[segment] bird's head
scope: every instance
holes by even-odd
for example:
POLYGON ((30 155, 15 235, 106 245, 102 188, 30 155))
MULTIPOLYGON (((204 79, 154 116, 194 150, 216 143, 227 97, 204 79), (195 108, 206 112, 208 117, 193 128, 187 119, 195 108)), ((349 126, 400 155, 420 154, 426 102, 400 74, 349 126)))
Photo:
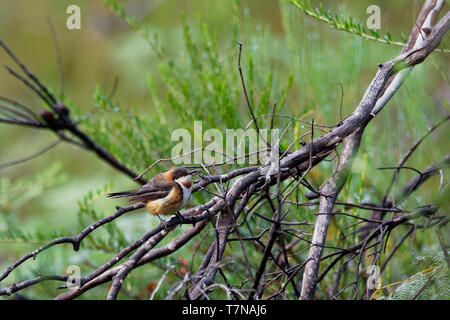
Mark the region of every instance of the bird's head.
POLYGON ((189 171, 184 167, 176 167, 174 168, 173 168, 168 171, 168 175, 170 179, 177 182, 181 184, 185 187, 189 189, 192 185, 192 177, 189 171))

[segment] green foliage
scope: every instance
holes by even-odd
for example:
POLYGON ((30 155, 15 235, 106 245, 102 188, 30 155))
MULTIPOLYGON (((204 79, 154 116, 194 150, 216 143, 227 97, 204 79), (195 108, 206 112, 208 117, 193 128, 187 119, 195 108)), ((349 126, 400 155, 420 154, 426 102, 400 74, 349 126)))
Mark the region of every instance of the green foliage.
POLYGON ((61 172, 61 163, 54 163, 45 170, 36 174, 35 176, 27 179, 23 179, 12 181, 8 177, 0 178, 0 212, 5 213, 17 212, 18 208, 24 205, 29 201, 41 195, 45 189, 62 184, 66 179, 66 175, 61 172))
POLYGON ((141 171, 158 158, 165 154, 170 153, 170 145, 167 144, 170 134, 169 128, 160 123, 155 115, 147 114, 138 115, 137 112, 113 103, 110 98, 104 95, 99 86, 93 96, 96 102, 95 116, 86 118, 81 124, 82 128, 98 142, 106 148, 128 166, 135 170, 141 171), (154 130, 155 127, 159 127, 159 130, 154 130))
POLYGON ((423 300, 450 300, 450 275, 446 259, 440 247, 436 245, 423 251, 428 254, 416 258, 416 263, 420 265, 425 265, 426 269, 402 281, 401 285, 397 287, 390 297, 393 300, 408 300, 412 298, 423 300))
MULTIPOLYGON (((141 171, 158 159, 167 158, 173 145, 170 140, 171 132, 178 128, 185 128, 193 134, 193 121, 202 120, 203 130, 213 127, 221 129, 230 128, 243 128, 248 120, 248 109, 244 102, 242 89, 237 68, 238 48, 236 42, 239 32, 237 27, 233 28, 226 41, 218 41, 218 35, 210 30, 198 15, 195 29, 191 27, 183 14, 182 21, 183 55, 176 60, 168 55, 168 51, 161 46, 156 35, 151 39, 146 26, 140 26, 135 17, 127 15, 124 10, 115 0, 103 0, 105 4, 116 13, 135 31, 143 37, 160 61, 158 68, 159 73, 158 86, 153 75, 147 74, 148 86, 156 112, 137 115, 136 111, 125 108, 113 102, 98 88, 95 95, 97 111, 96 116, 85 120, 83 128, 120 159, 135 170, 141 171), (156 126, 160 130, 153 130, 156 126)), ((255 76, 252 54, 248 54, 248 68, 245 72, 250 90, 250 98, 256 114, 270 113, 273 102, 279 102, 279 110, 284 104, 293 82, 293 75, 289 75, 286 86, 275 96, 273 74, 271 70, 265 71, 265 80, 259 93, 260 97, 257 104, 254 98, 254 90, 260 86, 254 84, 255 76)), ((237 2, 235 3, 233 15, 237 16, 237 2)), ((248 52, 245 46, 244 55, 248 52)))
POLYGON ((49 233, 38 230, 34 231, 25 231, 21 223, 19 215, 23 207, 42 195, 47 189, 63 184, 68 176, 61 172, 61 163, 55 163, 46 169, 32 177, 18 180, 12 180, 8 178, 0 178, 0 227, 0 241, 7 242, 41 243, 52 239, 60 233, 58 232, 53 232, 49 233))
MULTIPOLYGON (((348 32, 369 40, 376 41, 384 44, 400 46, 404 46, 407 40, 406 36, 403 32, 401 41, 394 41, 388 28, 386 33, 383 37, 376 29, 371 29, 367 32, 363 23, 357 23, 355 18, 351 17, 346 18, 333 12, 332 7, 328 11, 324 11, 322 4, 317 8, 313 9, 310 0, 286 0, 307 15, 318 20, 326 23, 337 30, 348 32)), ((440 51, 450 53, 450 50, 446 49, 438 49, 435 51, 440 51)))
MULTIPOLYGON (((115 221, 109 223, 103 228, 94 234, 90 234, 86 239, 89 243, 88 247, 102 250, 108 252, 114 253, 126 246, 128 242, 126 237, 115 221)), ((104 200, 107 194, 111 192, 112 183, 108 183, 102 188, 95 191, 89 191, 87 195, 80 201, 78 201, 79 210, 78 215, 79 229, 83 229, 88 225, 102 218, 104 213, 99 213, 95 203, 99 200, 104 200)))

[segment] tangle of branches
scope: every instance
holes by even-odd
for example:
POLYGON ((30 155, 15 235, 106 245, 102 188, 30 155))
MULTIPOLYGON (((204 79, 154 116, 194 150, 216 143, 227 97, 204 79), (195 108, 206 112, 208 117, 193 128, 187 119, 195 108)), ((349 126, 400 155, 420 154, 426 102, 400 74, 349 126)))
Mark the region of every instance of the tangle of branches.
MULTIPOLYGON (((397 56, 379 65, 375 75, 354 111, 337 124, 326 128, 310 123, 309 141, 296 150, 282 150, 279 157, 274 157, 266 164, 230 170, 220 174, 216 166, 204 166, 193 188, 193 193, 207 191, 207 187, 215 184, 217 191, 209 191, 210 200, 181 212, 184 220, 176 216, 151 230, 113 255, 104 264, 96 266, 94 271, 81 277, 78 287, 67 287, 68 275, 46 274, 14 284, 7 284, 9 275, 28 261, 51 247, 70 243, 74 251, 78 251, 82 242, 87 236, 129 212, 144 208, 143 203, 120 207, 113 213, 87 226, 76 235, 56 238, 20 258, 0 274, 0 295, 10 295, 44 281, 60 281, 64 290, 55 299, 73 299, 102 284, 110 282, 109 291, 104 295, 109 299, 116 299, 130 273, 142 266, 172 254, 198 236, 202 230, 212 225, 216 234, 196 271, 185 275, 166 298, 171 299, 182 290, 188 299, 209 299, 211 290, 224 290, 229 299, 286 299, 286 290, 292 290, 299 299, 315 299, 318 286, 330 272, 334 273, 334 283, 329 284, 330 298, 337 298, 350 289, 354 298, 369 298, 373 292, 368 288, 359 293, 358 286, 364 279, 363 267, 368 264, 375 265, 381 262, 384 269, 402 243, 418 229, 448 223, 448 217, 440 214, 438 204, 428 204, 406 211, 398 206, 428 179, 450 165, 450 153, 422 169, 414 169, 416 176, 393 195, 392 189, 406 161, 429 134, 448 120, 449 115, 437 123, 402 156, 395 167, 385 168, 393 171, 392 181, 381 203, 350 203, 338 201, 340 192, 345 184, 367 126, 395 93, 412 68, 426 59, 438 46, 450 27, 450 11, 437 22, 435 13, 440 11, 439 1, 426 0, 405 46, 397 56), (326 238, 331 219, 340 215, 350 216, 361 227, 356 231, 358 241, 349 246, 333 247, 327 245, 326 238), (240 286, 228 282, 222 268, 226 262, 224 256, 230 242, 239 242, 247 278, 240 286), (311 169, 323 161, 335 162, 334 172, 320 188, 316 189, 307 181, 311 169), (287 219, 288 213, 295 205, 316 208, 315 221, 298 221, 287 219), (411 226, 385 259, 381 261, 389 235, 401 225, 411 226), (270 224, 269 228, 253 231, 253 236, 242 236, 240 229, 250 216, 270 224), (183 233, 163 246, 157 246, 179 224, 189 225, 183 233), (293 202, 290 197, 300 186, 307 187, 309 202, 293 202), (262 257, 257 265, 251 264, 244 244, 251 243, 262 257), (356 207, 371 213, 370 218, 351 215, 345 209, 356 207), (351 282, 342 284, 342 275, 351 264, 354 268, 351 282), (267 216, 257 212, 261 205, 270 206, 272 215, 267 216), (420 225, 417 221, 421 217, 427 217, 427 226, 420 225), (218 274, 225 279, 226 286, 217 281, 218 274), (306 259, 301 259, 299 254, 307 252, 306 259), (342 151, 336 156, 339 145, 342 151), (292 241, 285 241, 288 235, 292 241)), ((116 169, 142 184, 146 182, 144 178, 128 168, 81 130, 71 117, 69 108, 60 102, 11 50, 1 39, 0 45, 13 60, 24 75, 6 65, 7 70, 37 95, 49 107, 38 115, 29 108, 9 98, 0 97, 0 122, 54 132, 59 141, 72 144, 92 152, 116 169)), ((239 58, 237 66, 252 124, 259 131, 258 121, 249 99, 240 63, 242 44, 238 42, 239 58)), ((267 150, 271 151, 277 141, 267 141, 267 150)), ((275 113, 276 105, 270 117, 284 116, 275 113)), ((165 274, 157 285, 164 281, 165 274)))

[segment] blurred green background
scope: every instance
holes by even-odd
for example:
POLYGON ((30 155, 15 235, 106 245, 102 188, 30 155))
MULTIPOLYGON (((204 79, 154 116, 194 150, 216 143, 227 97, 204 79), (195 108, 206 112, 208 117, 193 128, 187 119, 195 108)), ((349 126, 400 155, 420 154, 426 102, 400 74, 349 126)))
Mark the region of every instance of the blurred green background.
MULTIPOLYGON (((117 14, 106 7, 102 1, 2 0, 0 4, 0 37, 44 83, 60 94, 55 48, 47 17, 51 17, 61 49, 65 101, 72 106, 74 117, 90 116, 80 126, 138 172, 161 157, 166 157, 175 143, 151 138, 167 135, 175 128, 192 126, 193 119, 205 121, 204 130, 210 127, 224 129, 231 124, 244 126, 249 120, 238 77, 236 40, 243 42, 243 66, 257 114, 267 113, 275 101, 286 99, 278 112, 310 120, 313 116, 316 123, 331 125, 339 121, 340 81, 344 88, 343 115, 348 115, 357 105, 380 63, 397 55, 401 48, 364 40, 355 35, 334 30, 327 25, 306 16, 285 1, 261 0, 242 0, 234 10, 232 1, 192 0, 118 1, 129 15, 133 15, 147 28, 152 39, 157 33, 159 46, 164 48, 164 58, 159 57, 144 38, 132 30, 117 14), (188 79, 194 74, 192 82, 198 81, 199 87, 212 83, 211 93, 217 89, 208 77, 196 73, 183 25, 192 31, 192 42, 197 45, 198 61, 205 69, 217 67, 231 85, 225 89, 237 113, 230 123, 221 118, 213 97, 209 100, 206 92, 184 96, 182 107, 192 115, 180 115, 169 96, 177 90, 177 81, 171 82, 171 63, 177 67, 177 79, 188 79), (143 138, 153 140, 142 150, 138 148, 123 151, 110 149, 115 142, 117 149, 125 148, 126 142, 117 139, 111 142, 104 136, 121 134, 110 131, 104 120, 120 123, 128 120, 123 114, 131 113, 148 120, 143 138), (81 30, 67 30, 66 25, 66 7, 75 3, 81 7, 81 30), (117 85, 112 102, 122 109, 119 113, 99 111, 100 89, 106 97, 114 86, 115 78, 117 85), (156 105, 166 105, 170 123, 158 122, 156 105), (216 60, 209 62, 207 39, 204 35, 204 25, 208 28, 216 60), (219 117, 207 116, 218 112, 219 117)), ((56 234, 71 235, 79 232, 84 201, 102 216, 112 213, 117 202, 104 199, 104 192, 90 195, 90 191, 125 189, 136 186, 130 179, 114 170, 91 153, 66 144, 61 144, 36 159, 0 171, 0 270, 56 234)), ((341 196, 343 200, 380 202, 392 173, 375 168, 394 165, 410 145, 449 110, 450 89, 448 79, 450 73, 449 54, 435 53, 416 69, 378 117, 372 121, 365 133, 352 178, 341 196)), ((325 8, 364 23, 368 16, 365 8, 376 3, 381 9, 381 35, 389 30, 395 40, 400 40, 402 33, 408 35, 422 5, 422 1, 409 0, 383 1, 366 0, 358 1, 321 1, 325 8)), ((87 271, 93 253, 100 263, 112 254, 94 243, 74 257, 69 246, 52 249, 15 271, 5 282, 18 281, 44 270, 62 273, 68 264, 84 264, 87 271)), ((55 134, 45 131, 0 124, 0 164, 31 154, 55 140, 55 134)), ((444 125, 428 138, 407 164, 421 170, 432 161, 440 159, 449 149, 449 127, 444 125)), ((5 70, 0 69, 0 95, 16 99, 38 112, 44 108, 33 93, 5 70)), ((386 271, 385 282, 401 280, 419 270, 409 262, 422 252, 424 247, 437 242, 433 233, 418 240, 411 248, 402 252, 399 271, 386 271)), ((132 214, 118 221, 117 225, 127 239, 135 239, 158 222, 142 212, 132 214)), ((412 208, 434 201, 439 180, 436 175, 404 204, 412 208)), ((164 269, 161 265, 142 275, 146 280, 137 280, 137 290, 131 283, 127 289, 136 293, 148 282, 159 277, 164 269)), ((33 297, 47 298, 55 295, 55 286, 49 283, 23 292, 33 297)), ((323 164, 312 172, 314 185, 320 185, 332 168, 330 164, 323 164)), ((194 245, 188 245, 172 257, 159 262, 169 264, 180 256, 191 257, 194 245)), ((413 172, 404 171, 398 185, 413 177, 413 172)), ((14 65, 2 50, 0 60, 2 64, 14 65)), ((87 298, 103 298, 103 291, 94 291, 87 298)), ((191 201, 191 205, 210 197, 206 194, 191 201)), ((164 164, 154 168, 150 175, 170 166, 164 164)), ((288 122, 280 119, 277 124, 283 130, 288 122)), ((441 47, 450 48, 448 34, 441 47)), ((296 126, 292 136, 307 129, 296 126)), ((319 1, 312 1, 313 6, 319 6, 319 1)))

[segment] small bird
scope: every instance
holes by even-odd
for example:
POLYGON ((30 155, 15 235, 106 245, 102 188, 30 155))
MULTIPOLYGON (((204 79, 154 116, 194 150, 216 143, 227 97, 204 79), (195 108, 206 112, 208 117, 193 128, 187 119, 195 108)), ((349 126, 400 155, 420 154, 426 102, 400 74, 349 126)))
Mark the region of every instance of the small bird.
POLYGON ((183 216, 178 211, 187 204, 191 196, 192 186, 192 176, 185 167, 175 167, 166 172, 157 174, 139 189, 107 194, 108 198, 130 197, 128 202, 144 202, 148 211, 152 214, 157 216, 164 225, 165 221, 159 215, 165 215, 176 214, 182 220, 184 220, 183 216))

